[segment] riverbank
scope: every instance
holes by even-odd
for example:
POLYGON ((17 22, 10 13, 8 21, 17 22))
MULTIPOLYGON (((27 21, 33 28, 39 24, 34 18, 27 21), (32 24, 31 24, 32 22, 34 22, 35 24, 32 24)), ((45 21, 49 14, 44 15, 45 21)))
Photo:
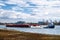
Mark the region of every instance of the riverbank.
POLYGON ((31 33, 27 33, 18 31, 12 30, 0 29, 0 40, 60 40, 60 35, 54 35, 42 34, 31 33))

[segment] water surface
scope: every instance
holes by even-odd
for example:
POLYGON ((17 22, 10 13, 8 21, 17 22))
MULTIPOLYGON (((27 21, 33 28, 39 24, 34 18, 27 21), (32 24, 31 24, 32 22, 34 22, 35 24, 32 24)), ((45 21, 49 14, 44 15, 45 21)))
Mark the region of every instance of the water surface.
POLYGON ((0 29, 6 29, 7 28, 9 30, 14 30, 26 32, 37 33, 42 34, 40 33, 45 34, 57 35, 60 35, 60 26, 55 26, 55 28, 54 29, 48 28, 23 28, 11 27, 7 27, 4 25, 0 25, 0 29))

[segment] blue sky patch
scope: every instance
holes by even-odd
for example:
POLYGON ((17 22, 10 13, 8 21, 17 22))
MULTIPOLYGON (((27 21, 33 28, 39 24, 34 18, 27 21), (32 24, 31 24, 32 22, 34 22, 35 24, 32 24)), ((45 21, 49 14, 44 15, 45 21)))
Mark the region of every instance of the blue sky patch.
POLYGON ((2 9, 7 10, 11 10, 13 6, 14 7, 17 5, 13 4, 5 4, 5 6, 2 6, 2 9))
POLYGON ((1 1, 9 1, 7 0, 0 0, 1 1))
POLYGON ((37 6, 37 5, 31 2, 27 2, 27 4, 29 4, 31 6, 37 6))

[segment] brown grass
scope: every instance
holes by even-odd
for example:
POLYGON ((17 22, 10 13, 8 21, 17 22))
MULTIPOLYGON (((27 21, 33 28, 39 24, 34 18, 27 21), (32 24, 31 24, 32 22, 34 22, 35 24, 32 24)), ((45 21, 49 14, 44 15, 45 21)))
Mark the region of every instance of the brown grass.
POLYGON ((42 34, 30 33, 22 32, 9 30, 4 30, 0 29, 0 40, 60 40, 60 35, 54 35, 42 34))

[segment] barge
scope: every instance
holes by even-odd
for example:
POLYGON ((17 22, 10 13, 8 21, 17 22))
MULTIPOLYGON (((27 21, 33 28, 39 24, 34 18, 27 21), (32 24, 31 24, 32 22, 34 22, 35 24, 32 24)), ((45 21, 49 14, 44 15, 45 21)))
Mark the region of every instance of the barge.
POLYGON ((6 24, 6 27, 17 27, 26 28, 30 28, 30 25, 26 24, 6 24))

